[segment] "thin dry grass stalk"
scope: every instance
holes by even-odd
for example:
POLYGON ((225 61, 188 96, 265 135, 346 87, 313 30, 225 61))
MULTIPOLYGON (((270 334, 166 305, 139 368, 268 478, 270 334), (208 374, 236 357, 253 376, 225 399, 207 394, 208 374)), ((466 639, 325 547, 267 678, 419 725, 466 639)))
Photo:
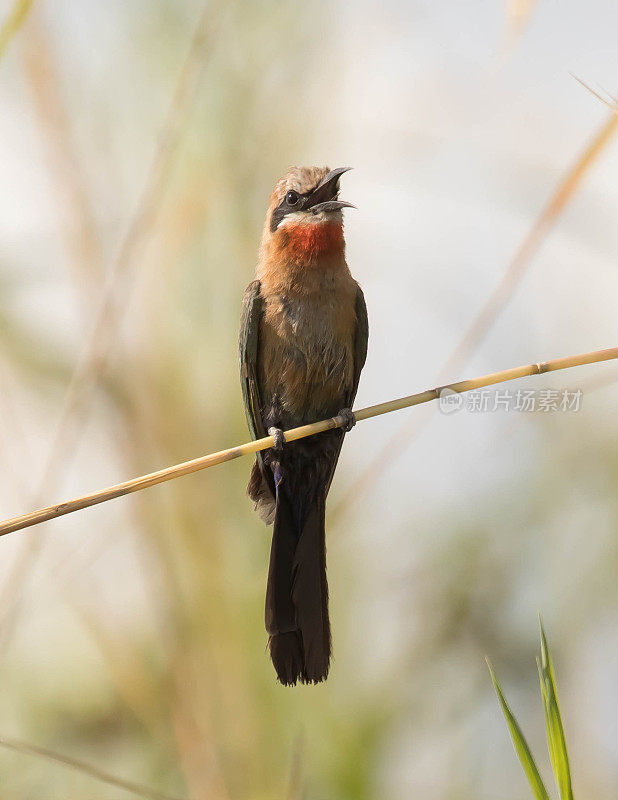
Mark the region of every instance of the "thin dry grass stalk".
MULTIPOLYGON (((444 364, 436 379, 439 383, 447 376, 462 369, 489 331, 515 292, 543 242, 586 175, 618 129, 618 117, 615 106, 612 115, 603 125, 563 177, 549 201, 521 244, 503 275, 472 322, 461 340, 444 364)), ((397 429, 349 487, 333 511, 335 516, 339 516, 356 496, 375 480, 375 476, 385 474, 388 468, 402 455, 428 419, 426 415, 405 423, 397 429)))
MULTIPOLYGON (((275 446, 272 435, 240 445, 220 451, 118 484, 78 498, 0 522, 0 536, 110 500, 244 456, 275 446)), ((455 382, 355 411, 356 420, 360 421, 402 409, 426 403, 438 399, 445 390, 455 393, 462 393, 528 376, 546 373, 618 358, 618 347, 526 365, 488 374, 474 379, 455 382)), ((340 427, 345 424, 345 419, 340 416, 331 418, 288 430, 284 435, 286 443, 340 427)))
MULTIPOLYGON (((35 497, 35 503, 43 502, 45 493, 52 491, 75 452, 85 418, 85 401, 101 380, 106 367, 114 334, 124 307, 118 296, 128 297, 128 291, 121 292, 121 278, 126 274, 153 226, 168 185, 173 158, 190 108, 195 97, 205 61, 207 36, 213 15, 212 3, 207 2, 204 6, 176 84, 164 124, 158 136, 153 157, 136 210, 107 279, 93 324, 68 386, 61 412, 55 428, 49 453, 35 497)), ((5 583, 0 599, 0 644, 5 644, 14 628, 21 587, 25 586, 25 577, 32 571, 43 546, 41 538, 33 538, 29 544, 19 555, 5 583)), ((90 238, 86 244, 97 246, 97 242, 90 238)), ((53 109, 53 114, 58 117, 58 109, 53 109)))
MULTIPOLYGON (((84 348, 72 376, 56 431, 52 451, 56 453, 55 446, 64 439, 71 421, 78 417, 85 398, 96 386, 104 373, 118 321, 129 293, 121 290, 120 281, 134 263, 140 248, 153 227, 169 182, 173 159, 192 101, 195 97, 204 65, 205 45, 212 16, 211 3, 206 3, 201 15, 175 89, 136 208, 130 224, 108 276, 98 310, 84 348)), ((48 476, 55 471, 55 460, 52 455, 49 460, 48 476)))
MULTIPOLYGON (((21 48, 24 76, 29 87, 34 111, 46 157, 46 164, 55 196, 53 204, 66 248, 74 289, 80 300, 80 309, 91 309, 95 300, 95 290, 103 276, 103 260, 95 217, 93 212, 86 181, 74 141, 73 129, 59 78, 60 73, 48 23, 39 13, 31 14, 27 35, 21 38, 21 48)), ((42 535, 25 540, 13 563, 0 592, 0 650, 6 647, 16 627, 18 610, 26 583, 25 578, 32 572, 44 545, 42 535)), ((66 467, 73 451, 65 426, 57 431, 38 485, 28 502, 37 505, 45 501, 48 493, 55 490, 61 472, 58 455, 64 459, 62 466, 66 467)), ((90 311, 84 321, 90 324, 90 311)), ((6 419, 16 420, 14 414, 6 419)))
POLYGON ((131 781, 127 781, 112 775, 79 760, 56 752, 43 747, 15 739, 2 736, 0 740, 0 747, 27 755, 40 757, 71 768, 109 785, 122 789, 137 796, 151 800, 182 800, 176 796, 169 795, 131 781))
POLYGON ((604 90, 607 98, 603 96, 592 88, 583 80, 573 73, 570 73, 573 78, 577 81, 595 97, 608 107, 615 113, 618 113, 618 99, 614 97, 604 90))
POLYGON ((13 4, 4 22, 0 28, 0 60, 2 59, 11 41, 24 22, 33 3, 33 0, 16 0, 13 4))
POLYGON ((73 274, 75 289, 85 293, 83 298, 90 310, 95 297, 95 287, 103 273, 103 260, 95 216, 86 179, 75 142, 75 137, 61 84, 55 49, 47 21, 38 14, 33 14, 28 27, 28 35, 22 38, 23 71, 27 81, 46 159, 46 165, 55 194, 54 207, 58 217, 58 227, 62 233, 73 274))

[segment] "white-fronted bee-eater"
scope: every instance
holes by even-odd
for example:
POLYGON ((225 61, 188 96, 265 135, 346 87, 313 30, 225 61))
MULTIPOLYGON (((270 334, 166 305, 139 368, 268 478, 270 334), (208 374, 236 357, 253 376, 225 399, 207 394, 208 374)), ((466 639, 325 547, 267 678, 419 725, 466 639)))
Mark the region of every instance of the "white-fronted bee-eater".
POLYGON ((346 431, 355 424, 351 409, 367 354, 368 324, 364 296, 346 264, 342 209, 352 205, 338 199, 340 178, 347 168, 293 167, 276 184, 268 208, 255 279, 244 294, 240 338, 241 381, 247 418, 253 438, 273 435, 276 446, 257 454, 247 490, 263 520, 274 525, 266 597, 266 623, 271 657, 279 680, 286 685, 324 681, 330 668, 331 646, 325 555, 325 503, 346 431), (282 431, 340 414, 347 420, 344 428, 331 430, 294 442, 284 443, 282 431))

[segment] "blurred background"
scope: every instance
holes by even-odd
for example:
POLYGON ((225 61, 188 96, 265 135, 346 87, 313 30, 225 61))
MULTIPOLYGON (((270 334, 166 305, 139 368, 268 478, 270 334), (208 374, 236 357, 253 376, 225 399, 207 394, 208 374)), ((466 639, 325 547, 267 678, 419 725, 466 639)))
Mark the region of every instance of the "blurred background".
MULTIPOLYGON (((252 278, 269 192, 289 164, 352 165, 341 195, 359 207, 346 216, 348 261, 365 292, 371 327, 369 355, 357 400, 358 407, 431 387, 447 363, 444 381, 616 344, 618 140, 611 112, 568 74, 616 93, 615 0, 397 1, 168 0, 3 2, 0 77, 0 518, 8 517, 247 440, 237 372, 237 333, 241 294, 252 278), (560 201, 516 265, 521 281, 489 300, 553 196, 560 201), (456 350, 480 318, 472 347, 456 350)), ((263 609, 270 536, 244 495, 251 460, 236 461, 0 540, 0 734, 43 746, 179 798, 515 800, 529 796, 483 662, 489 655, 547 777, 549 773, 535 664, 538 610, 542 612, 553 653, 577 796, 601 799, 618 795, 618 434, 615 424, 618 373, 611 363, 517 382, 511 389, 582 389, 579 412, 438 414, 415 408, 363 423, 348 437, 330 497, 327 544, 335 659, 326 685, 288 690, 276 684, 267 653, 263 609)), ((126 793, 47 759, 0 750, 2 798, 118 798, 126 793)))

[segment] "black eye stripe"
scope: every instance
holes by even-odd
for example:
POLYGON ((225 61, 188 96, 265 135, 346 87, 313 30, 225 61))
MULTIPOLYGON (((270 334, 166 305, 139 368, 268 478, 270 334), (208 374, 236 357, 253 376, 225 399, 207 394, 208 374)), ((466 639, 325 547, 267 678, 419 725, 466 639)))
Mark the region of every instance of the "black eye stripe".
POLYGON ((295 190, 289 190, 285 195, 278 207, 272 213, 270 225, 270 231, 274 232, 287 214, 301 210, 307 200, 317 188, 320 184, 320 180, 316 184, 304 193, 301 193, 295 190), (299 199, 293 204, 288 203, 288 198, 290 194, 295 194, 299 199))
POLYGON ((283 219, 286 215, 302 209, 304 202, 313 190, 312 188, 309 192, 302 194, 294 190, 288 191, 279 205, 272 213, 270 227, 271 232, 275 231, 283 219), (288 199, 293 193, 298 199, 292 204, 289 203, 288 199))

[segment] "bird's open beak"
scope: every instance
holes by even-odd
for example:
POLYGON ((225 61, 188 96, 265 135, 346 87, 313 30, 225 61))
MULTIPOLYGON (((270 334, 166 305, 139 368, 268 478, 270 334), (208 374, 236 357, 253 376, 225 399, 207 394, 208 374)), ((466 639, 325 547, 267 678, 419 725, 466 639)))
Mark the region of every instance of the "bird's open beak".
POLYGON ((347 167, 335 169, 329 172, 312 193, 309 198, 309 203, 304 210, 309 210, 316 214, 322 212, 335 211, 346 207, 355 208, 357 207, 347 201, 338 201, 337 197, 339 189, 338 182, 341 175, 352 168, 347 167))

